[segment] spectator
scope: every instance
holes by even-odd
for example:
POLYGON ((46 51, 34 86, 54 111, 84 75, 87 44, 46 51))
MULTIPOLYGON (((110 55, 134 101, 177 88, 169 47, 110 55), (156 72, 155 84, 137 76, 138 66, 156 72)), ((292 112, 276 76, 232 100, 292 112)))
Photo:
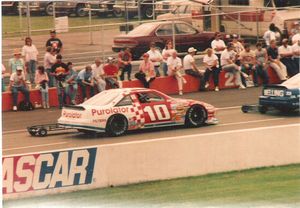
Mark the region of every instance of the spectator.
POLYGON ((275 30, 276 32, 275 24, 273 23, 272 22, 269 26, 269 30, 267 30, 264 34, 263 39, 264 39, 267 46, 270 46, 270 41, 272 40, 276 40, 276 35, 275 30))
POLYGON ((166 45, 162 52, 163 60, 163 70, 164 76, 165 76, 169 75, 167 73, 168 71, 167 60, 171 55, 174 50, 173 48, 173 44, 171 40, 168 40, 166 43, 166 45))
POLYGON ((296 72, 299 73, 300 67, 300 40, 297 41, 299 42, 297 42, 292 46, 293 54, 293 58, 295 63, 296 63, 298 71, 296 72))
POLYGON ((200 69, 198 69, 195 63, 194 55, 195 55, 197 51, 195 48, 192 47, 188 49, 188 54, 184 57, 183 62, 183 68, 185 72, 185 74, 187 74, 191 76, 196 77, 198 80, 199 78, 199 91, 203 91, 205 89, 204 85, 205 85, 203 73, 201 73, 200 69))
POLYGON ((276 45, 276 41, 275 40, 271 40, 270 45, 267 50, 268 54, 268 58, 270 63, 271 68, 274 69, 278 76, 281 81, 285 81, 287 78, 287 70, 285 65, 281 62, 280 62, 279 58, 278 49, 276 45))
POLYGON ((242 43, 238 40, 238 35, 234 34, 233 33, 233 38, 232 42, 234 49, 235 53, 236 52, 239 56, 243 50, 244 52, 244 47, 242 43))
POLYGON ((50 37, 47 41, 46 43, 46 47, 50 46, 51 47, 53 48, 55 53, 58 54, 60 53, 61 54, 63 49, 63 45, 62 41, 58 38, 57 39, 56 32, 55 30, 51 30, 50 33, 50 37))
POLYGON ((291 30, 290 31, 290 37, 293 37, 294 35, 299 33, 300 31, 299 22, 297 21, 296 20, 293 24, 293 26, 291 30))
POLYGON ((112 57, 108 57, 107 62, 107 64, 103 67, 105 75, 105 80, 110 87, 111 88, 119 88, 118 79, 118 71, 119 71, 118 67, 115 62, 117 61, 112 57))
POLYGON ((241 79, 241 67, 235 64, 236 59, 237 55, 235 51, 234 52, 232 43, 230 43, 227 45, 227 49, 224 50, 221 55, 221 64, 222 68, 224 71, 233 73, 235 76, 237 85, 239 85, 239 89, 245 89, 245 86, 242 84, 241 79))
POLYGON ((136 79, 140 80, 143 84, 145 88, 149 88, 150 87, 150 83, 155 80, 155 74, 154 65, 152 61, 151 62, 149 57, 150 57, 148 53, 145 53, 143 56, 143 60, 140 65, 139 68, 139 72, 135 74, 136 79))
POLYGON ((153 41, 150 45, 150 49, 147 53, 149 54, 149 58, 151 62, 153 62, 156 75, 156 77, 160 77, 160 70, 159 72, 160 65, 163 60, 163 57, 160 51, 159 50, 158 51, 154 42, 153 41))
POLYGON ((211 47, 214 51, 214 53, 218 58, 218 67, 222 66, 221 65, 221 54, 226 48, 225 42, 221 39, 221 34, 218 32, 215 33, 215 38, 211 43, 211 47))
POLYGON ((256 63, 255 68, 257 74, 262 80, 264 85, 267 85, 269 81, 269 79, 267 71, 268 61, 268 57, 267 50, 264 48, 262 48, 262 45, 259 41, 256 45, 255 55, 256 59, 256 63))
MULTIPOLYGON (((14 55, 13 53, 14 57, 10 59, 9 60, 9 64, 8 64, 11 71, 11 73, 17 72, 16 71, 17 67, 24 69, 25 68, 25 64, 23 59, 21 57, 21 53, 19 49, 14 49, 14 55)), ((25 76, 25 72, 23 71, 24 76, 25 76)))
POLYGON ((56 63, 56 57, 54 49, 50 46, 49 45, 46 49, 46 52, 44 56, 44 67, 48 75, 49 81, 49 87, 54 87, 55 85, 55 77, 51 75, 49 74, 51 74, 51 70, 52 66, 56 63))
POLYGON ((76 98, 78 87, 76 80, 77 80, 77 72, 73 69, 73 65, 72 62, 69 62, 67 63, 68 71, 69 72, 65 79, 66 83, 65 91, 64 95, 65 95, 64 99, 64 103, 67 103, 67 99, 69 96, 70 101, 72 105, 76 105, 76 98))
POLYGON ((286 66, 289 77, 291 77, 295 75, 299 69, 297 69, 297 64, 294 62, 293 57, 293 51, 292 46, 288 45, 288 39, 283 39, 282 44, 278 49, 278 52, 280 57, 280 61, 286 66))
POLYGON ((38 51, 34 44, 32 44, 32 40, 30 37, 26 37, 25 40, 25 44, 22 49, 22 56, 24 56, 27 70, 29 76, 28 80, 32 83, 34 83, 36 68, 38 57, 38 51))
POLYGON ((42 97, 42 104, 43 108, 49 108, 49 98, 48 87, 48 83, 49 79, 47 73, 45 72, 45 68, 42 66, 38 66, 38 70, 36 74, 35 75, 35 80, 36 88, 40 90, 42 97))
POLYGON ((218 67, 218 57, 214 54, 212 49, 210 48, 207 49, 207 54, 204 56, 203 61, 205 68, 206 68, 204 76, 205 88, 208 88, 209 86, 209 82, 210 74, 211 76, 212 74, 214 83, 215 91, 219 91, 219 75, 220 71, 218 67))
POLYGON ((2 63, 2 92, 5 92, 6 90, 6 89, 3 76, 5 73, 6 69, 4 65, 2 63))
POLYGON ((85 102, 87 99, 86 91, 88 86, 90 90, 90 97, 94 96, 94 80, 91 66, 89 65, 84 68, 86 69, 81 70, 78 74, 77 80, 80 87, 81 87, 82 93, 82 97, 85 102))
POLYGON ((173 76, 177 79, 179 92, 179 95, 183 95, 183 84, 186 84, 186 81, 180 72, 180 71, 182 68, 182 64, 181 59, 177 56, 177 52, 175 51, 173 51, 172 56, 169 57, 167 61, 168 69, 168 74, 169 76, 173 76))
POLYGON ((131 81, 131 77, 132 65, 131 66, 132 59, 132 55, 130 51, 130 48, 126 47, 124 51, 121 51, 118 56, 119 68, 121 71, 121 73, 120 77, 121 81, 124 81, 124 76, 125 72, 127 73, 127 77, 129 81, 131 81))
POLYGON ((105 90, 106 86, 106 84, 104 76, 105 74, 103 69, 103 65, 98 57, 96 60, 95 58, 95 63, 91 65, 92 69, 93 79, 94 77, 95 85, 97 86, 98 92, 101 92, 105 90))
POLYGON ((298 32, 298 33, 292 36, 292 43, 294 44, 298 41, 300 40, 300 32, 298 32))
MULTIPOLYGON (((256 64, 255 57, 255 53, 250 48, 250 44, 245 44, 245 49, 240 55, 241 60, 241 64, 242 72, 247 73, 245 74, 249 75, 253 74, 253 80, 254 86, 258 87, 258 82, 255 64, 256 64)), ((242 82, 244 86, 247 86, 245 78, 242 75, 242 82)))
POLYGON ((24 75, 22 66, 17 66, 16 71, 17 72, 13 72, 10 77, 10 84, 9 86, 12 92, 13 100, 13 111, 17 111, 18 99, 18 93, 19 91, 24 94, 25 98, 25 102, 28 103, 30 102, 30 94, 25 81, 25 75, 24 75))
POLYGON ((56 63, 51 67, 51 71, 50 76, 54 76, 56 80, 57 93, 58 97, 59 104, 59 108, 62 108, 65 103, 64 102, 63 97, 64 99, 65 87, 65 79, 68 74, 68 68, 66 64, 62 62, 62 57, 59 53, 56 57, 56 63))

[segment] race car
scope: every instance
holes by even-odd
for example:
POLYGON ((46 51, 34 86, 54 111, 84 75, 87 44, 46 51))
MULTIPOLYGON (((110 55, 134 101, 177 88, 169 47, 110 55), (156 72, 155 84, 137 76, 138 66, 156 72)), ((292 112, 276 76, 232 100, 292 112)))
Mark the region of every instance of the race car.
POLYGON ((276 108, 277 109, 283 112, 290 112, 294 111, 298 109, 299 111, 300 87, 300 75, 298 72, 298 74, 292 77, 286 81, 281 84, 265 86, 263 90, 262 96, 259 97, 259 111, 262 113, 266 113, 270 107, 276 108))
POLYGON ((118 136, 122 135, 128 130, 160 127, 180 125, 185 125, 188 127, 199 127, 205 124, 215 124, 219 121, 215 117, 217 109, 213 106, 204 102, 194 100, 173 98, 158 91, 152 89, 138 88, 123 88, 121 89, 112 89, 103 91, 79 105, 73 106, 67 106, 63 108, 61 116, 58 120, 58 124, 62 126, 76 128, 78 131, 87 133, 94 132, 104 132, 111 136, 118 136))

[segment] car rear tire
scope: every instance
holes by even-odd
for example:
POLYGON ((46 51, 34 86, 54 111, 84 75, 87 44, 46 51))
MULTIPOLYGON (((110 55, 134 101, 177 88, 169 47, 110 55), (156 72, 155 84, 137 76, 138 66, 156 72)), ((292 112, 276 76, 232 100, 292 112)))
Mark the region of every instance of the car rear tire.
POLYGON ((108 120, 106 127, 106 133, 110 136, 116 137, 125 134, 125 133, 128 129, 128 122, 125 116, 121 115, 112 115, 108 120))
POLYGON ((118 18, 119 18, 124 16, 124 13, 119 9, 114 9, 113 11, 113 15, 118 18))
POLYGON ((188 127, 198 127, 203 126, 207 118, 207 113, 203 106, 197 105, 192 105, 187 111, 185 118, 185 125, 188 127))
POLYGON ((53 16, 53 4, 48 4, 46 7, 45 11, 46 15, 51 16, 53 16))
POLYGON ((153 7, 151 6, 149 6, 142 10, 143 12, 142 11, 144 18, 148 19, 152 19, 153 17, 153 7))
POLYGON ((76 16, 79 17, 83 17, 87 16, 87 12, 83 9, 85 9, 85 6, 83 5, 78 5, 76 9, 76 16))
POLYGON ((43 128, 39 129, 38 132, 39 136, 43 137, 47 136, 47 130, 43 128))
POLYGON ((268 110, 268 107, 266 106, 260 106, 259 105, 258 110, 261 114, 265 114, 268 110))

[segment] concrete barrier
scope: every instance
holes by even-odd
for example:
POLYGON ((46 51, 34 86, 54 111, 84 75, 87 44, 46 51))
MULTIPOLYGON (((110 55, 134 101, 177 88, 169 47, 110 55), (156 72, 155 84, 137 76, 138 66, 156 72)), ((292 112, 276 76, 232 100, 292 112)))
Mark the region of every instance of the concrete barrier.
POLYGON ((137 183, 142 182, 200 175, 269 166, 274 166, 300 163, 300 153, 299 149, 300 143, 300 124, 291 124, 286 125, 226 131, 182 136, 111 144, 106 144, 97 146, 32 153, 21 155, 4 155, 2 162, 3 195, 4 199, 10 199, 81 190, 137 183))

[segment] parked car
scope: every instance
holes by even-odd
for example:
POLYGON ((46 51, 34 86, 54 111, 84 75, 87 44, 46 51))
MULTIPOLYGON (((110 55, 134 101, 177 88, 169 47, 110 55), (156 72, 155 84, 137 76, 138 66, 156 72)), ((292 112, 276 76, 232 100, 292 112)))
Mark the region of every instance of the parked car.
POLYGON ((113 7, 115 3, 115 0, 102 0, 98 2, 91 2, 91 7, 92 9, 96 9, 97 10, 93 12, 98 15, 100 17, 106 17, 108 15, 113 14, 114 16, 113 7))
POLYGON ((184 3, 190 3, 189 1, 183 0, 164 0, 160 2, 157 2, 155 5, 155 12, 156 16, 162 14, 168 13, 173 11, 177 7, 181 4, 184 3))
POLYGON ((113 89, 104 91, 96 95, 79 105, 75 106, 67 106, 63 108, 61 116, 58 120, 58 125, 66 127, 71 127, 85 133, 96 132, 104 132, 111 136, 120 136, 124 134, 129 130, 183 125, 190 127, 199 127, 208 124, 215 124, 219 122, 215 116, 216 112, 215 107, 205 102, 187 99, 178 99, 170 97, 158 91, 152 89, 136 88, 122 88, 120 89, 113 89))
MULTIPOLYGON (((132 18, 137 15, 138 15, 138 0, 116 0, 115 3, 115 5, 113 7, 115 16, 120 17, 126 16, 125 15, 126 10, 128 13, 128 18, 132 18)), ((155 3, 162 0, 140 0, 141 11, 141 15, 145 18, 149 19, 153 18, 153 3, 155 3)))
MULTIPOLYGON (((131 50, 135 59, 139 59, 141 55, 149 50, 150 42, 155 42, 157 47, 160 49, 163 49, 167 40, 172 40, 173 36, 173 26, 172 21, 159 21, 161 22, 146 23, 139 26, 134 29, 127 34, 116 36, 113 43, 112 49, 114 52, 118 52, 128 46, 131 50)), ((186 52, 189 47, 193 47, 200 51, 204 50, 210 46, 211 42, 214 38, 214 32, 200 31, 196 29, 191 25, 185 22, 181 21, 174 21, 174 26, 176 49, 179 52, 186 52)))
MULTIPOLYGON (((177 2, 176 6, 172 6, 173 10, 169 12, 164 14, 161 14, 157 16, 157 20, 165 20, 176 19, 187 22, 187 23, 192 24, 192 11, 191 13, 192 7, 192 2, 188 1, 179 1, 181 2, 177 2)), ((162 13, 160 12, 159 12, 157 13, 162 13)))
POLYGON ((86 9, 88 6, 88 1, 82 1, 84 0, 79 1, 75 0, 77 1, 59 1, 55 3, 55 12, 58 14, 69 15, 74 14, 79 17, 83 17, 88 15, 88 11, 86 9))
MULTIPOLYGON (((53 2, 51 1, 30 1, 29 4, 30 12, 33 13, 44 13, 47 15, 53 15, 53 2)), ((11 1, 3 1, 2 4, 2 10, 3 14, 7 14, 9 13, 14 14, 18 14, 19 12, 19 5, 21 6, 21 10, 22 14, 26 13, 26 4, 25 2, 11 1)))
POLYGON ((269 108, 275 108, 283 112, 290 112, 296 110, 300 108, 299 102, 300 96, 300 75, 298 72, 298 74, 292 77, 286 81, 281 84, 265 86, 263 89, 263 93, 262 94, 259 98, 259 110, 262 114, 267 112, 269 108))

